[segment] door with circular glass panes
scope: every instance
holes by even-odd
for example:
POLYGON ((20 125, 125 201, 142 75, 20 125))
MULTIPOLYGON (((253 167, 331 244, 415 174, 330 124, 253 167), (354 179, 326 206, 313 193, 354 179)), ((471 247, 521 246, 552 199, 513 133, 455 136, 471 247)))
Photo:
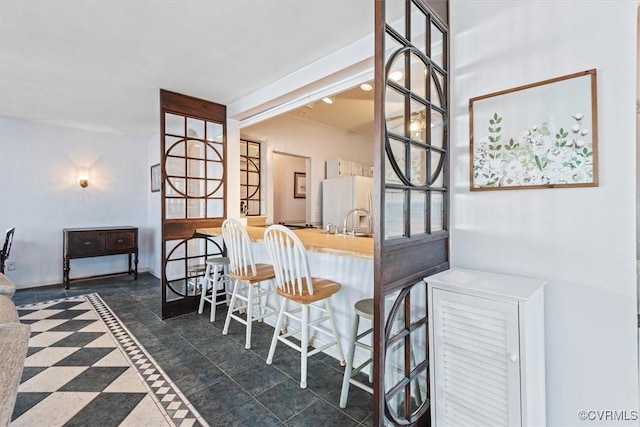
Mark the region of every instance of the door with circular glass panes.
POLYGON ((226 216, 226 180, 225 167, 226 145, 226 106, 167 91, 161 90, 161 148, 162 272, 162 317, 167 318, 194 311, 204 288, 205 261, 210 257, 223 256, 223 239, 197 234, 197 228, 219 227, 226 216))
POLYGON ((374 317, 374 366, 376 382, 374 388, 374 417, 377 425, 409 426, 430 424, 430 392, 429 347, 426 285, 422 278, 449 268, 448 245, 449 240, 448 225, 448 42, 446 1, 411 0, 401 1, 375 1, 375 146, 374 174, 376 198, 374 269, 374 298, 376 310, 374 317))

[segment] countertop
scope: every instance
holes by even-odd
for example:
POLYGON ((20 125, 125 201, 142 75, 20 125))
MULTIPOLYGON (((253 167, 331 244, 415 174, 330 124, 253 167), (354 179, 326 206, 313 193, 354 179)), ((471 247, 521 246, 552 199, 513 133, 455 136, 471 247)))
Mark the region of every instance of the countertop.
MULTIPOLYGON (((308 251, 338 255, 366 259, 373 259, 374 249, 374 239, 370 237, 357 237, 339 234, 329 234, 321 229, 307 228, 309 229, 298 229, 293 231, 300 239, 305 247, 308 251)), ((255 242, 262 242, 266 227, 247 226, 246 229, 251 240, 255 242)), ((195 231, 200 234, 214 236, 222 236, 222 227, 216 227, 214 228, 201 228, 195 231)))

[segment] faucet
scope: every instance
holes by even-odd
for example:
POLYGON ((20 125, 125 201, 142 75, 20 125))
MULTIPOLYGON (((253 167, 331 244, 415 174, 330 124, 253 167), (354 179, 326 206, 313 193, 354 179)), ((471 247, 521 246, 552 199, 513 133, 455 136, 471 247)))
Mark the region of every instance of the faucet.
MULTIPOLYGON (((367 234, 370 235, 372 234, 372 217, 369 211, 365 209, 361 208, 355 208, 348 211, 345 215, 343 223, 343 227, 342 231, 345 236, 347 233, 347 224, 349 217, 353 214, 357 212, 361 212, 367 215, 368 223, 368 227, 367 234)), ((358 227, 354 227, 351 231, 351 233, 354 237, 356 235, 356 231, 358 227)))

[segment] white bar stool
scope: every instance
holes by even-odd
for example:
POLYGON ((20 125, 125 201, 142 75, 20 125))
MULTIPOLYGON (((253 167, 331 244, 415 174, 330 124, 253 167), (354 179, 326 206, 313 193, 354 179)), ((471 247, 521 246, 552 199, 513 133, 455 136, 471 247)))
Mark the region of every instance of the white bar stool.
POLYGON ((336 344, 341 366, 345 363, 331 303, 332 296, 341 290, 341 285, 328 279, 311 276, 306 249, 296 234, 288 228, 281 225, 271 225, 265 230, 264 237, 265 246, 272 260, 277 284, 277 292, 282 298, 280 309, 266 363, 271 365, 278 340, 300 352, 301 374, 300 388, 307 388, 307 376, 308 358, 336 344), (309 351, 309 329, 329 337, 330 341, 309 351), (285 317, 300 324, 300 329, 289 328, 285 334, 280 335, 285 317), (297 308, 289 310, 288 303, 295 303, 297 308), (310 316, 311 307, 319 316, 310 316), (300 342, 292 338, 300 336, 300 342), (320 326, 327 321, 328 325, 320 326))
POLYGON ((353 321, 352 328, 342 387, 340 401, 340 408, 346 408, 350 383, 372 394, 374 389, 370 386, 355 379, 354 377, 369 365, 369 382, 373 382, 372 374, 373 360, 373 346, 360 341, 365 337, 373 332, 373 323, 374 299, 364 299, 357 302, 354 306, 355 316, 353 321), (353 364, 356 345, 369 351, 370 357, 363 363, 354 369, 353 364), (370 320, 372 324, 370 328, 360 334, 358 332, 360 318, 370 320))
POLYGON ((187 296, 195 296, 199 292, 203 286, 203 282, 204 276, 206 269, 206 264, 195 264, 187 266, 187 278, 186 287, 185 291, 187 296))
POLYGON ((251 349, 251 334, 253 321, 262 321, 269 316, 276 314, 276 310, 267 305, 269 295, 275 295, 275 290, 272 283, 275 276, 273 266, 269 264, 255 263, 252 252, 252 245, 245 226, 236 219, 228 218, 222 224, 223 237, 230 263, 230 277, 234 283, 234 287, 223 329, 222 334, 227 336, 231 318, 246 326, 245 337, 245 349, 251 349), (245 319, 238 314, 247 310, 245 319), (268 288, 261 287, 263 282, 268 282, 268 288))
POLYGON ((228 286, 231 282, 228 270, 230 262, 228 257, 214 257, 206 260, 206 268, 204 276, 204 285, 201 294, 198 313, 203 314, 204 305, 205 301, 211 304, 210 322, 215 322, 216 305, 224 304, 228 304, 230 299, 229 296, 231 292, 228 286), (224 296, 224 300, 218 301, 219 296, 224 296))

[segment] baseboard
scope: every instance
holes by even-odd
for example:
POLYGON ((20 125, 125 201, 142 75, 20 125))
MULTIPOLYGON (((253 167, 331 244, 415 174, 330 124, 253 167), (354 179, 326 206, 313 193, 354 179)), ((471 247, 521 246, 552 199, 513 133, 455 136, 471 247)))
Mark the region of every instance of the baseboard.
MULTIPOLYGON (((62 279, 58 279, 56 280, 51 280, 35 284, 24 285, 20 286, 16 285, 16 290, 23 289, 29 289, 42 287, 57 286, 63 288, 62 279)), ((102 277, 107 277, 112 275, 111 273, 107 273, 103 274, 89 277, 78 278, 76 279, 72 278, 70 282, 71 288, 72 288, 74 282, 79 282, 85 280, 96 279, 102 277)), ((161 277, 147 268, 141 268, 137 270, 139 274, 144 273, 148 273, 152 274, 156 279, 161 277)), ((118 274, 124 275, 128 274, 126 272, 114 274, 113 277, 117 277, 118 274)))

